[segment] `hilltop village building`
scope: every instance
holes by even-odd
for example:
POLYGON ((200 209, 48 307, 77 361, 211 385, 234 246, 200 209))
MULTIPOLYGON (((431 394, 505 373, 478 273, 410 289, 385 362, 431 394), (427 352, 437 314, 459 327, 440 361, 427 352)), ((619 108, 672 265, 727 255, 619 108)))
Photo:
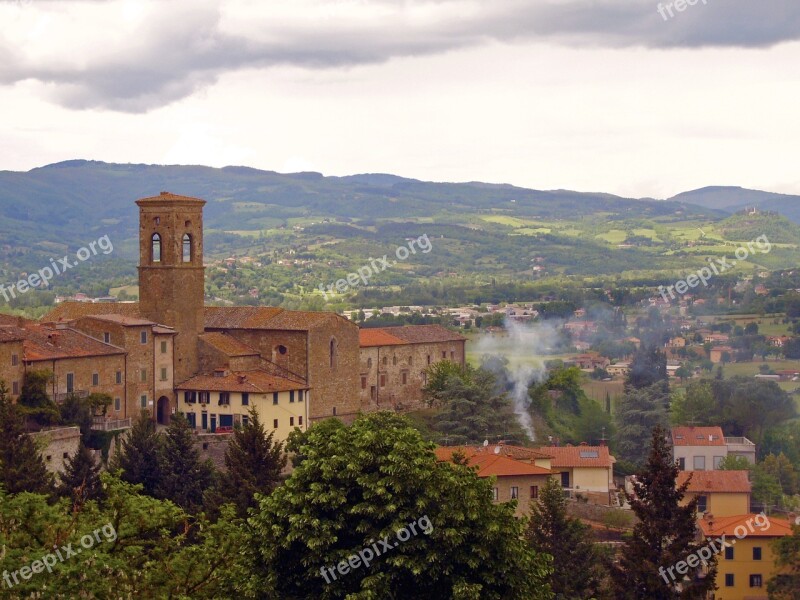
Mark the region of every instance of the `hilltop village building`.
POLYGON ((303 430, 316 421, 334 416, 349 422, 360 412, 391 409, 402 410, 420 404, 426 366, 444 359, 465 363, 465 338, 438 326, 404 327, 359 333, 357 324, 332 312, 291 311, 273 307, 213 307, 204 305, 203 200, 164 192, 157 196, 139 199, 139 303, 63 302, 38 322, 0 315, 0 379, 7 381, 12 399, 18 399, 26 372, 45 369, 53 373, 50 396, 59 403, 68 395, 108 394, 113 400, 103 417, 96 418, 96 429, 125 429, 144 409, 160 424, 167 424, 173 414, 182 413, 198 431, 223 432, 247 421, 250 409, 257 408, 262 422, 283 440, 295 426, 303 430))

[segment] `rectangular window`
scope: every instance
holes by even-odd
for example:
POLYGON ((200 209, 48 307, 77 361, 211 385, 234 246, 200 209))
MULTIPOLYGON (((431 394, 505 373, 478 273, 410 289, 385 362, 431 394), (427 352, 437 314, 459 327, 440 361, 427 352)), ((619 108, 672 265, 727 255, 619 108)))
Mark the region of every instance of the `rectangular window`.
POLYGON ((290 403, 294 403, 295 399, 295 394, 294 390, 291 390, 289 393, 290 400, 289 398, 290 403))
POLYGON ((114 401, 114 407, 115 411, 119 412, 121 409, 121 399, 118 397, 116 397, 114 401))
POLYGON ((93 373, 92 376, 92 385, 95 386, 99 386, 99 374, 97 373, 93 373))
POLYGON ((109 332, 104 332, 103 337, 104 335, 104 343, 109 344, 110 344, 111 336, 109 332))
POLYGON ((750 588, 761 588, 763 584, 762 578, 761 574, 751 574, 750 577, 750 588))
POLYGON ((219 405, 229 405, 230 403, 230 393, 228 392, 220 392, 219 397, 219 405))
POLYGON ((242 425, 246 428, 249 423, 249 419, 248 415, 243 415, 242 418, 242 425))
POLYGON ((303 417, 301 416, 298 417, 298 422, 301 427, 303 424, 303 417))
POLYGON ((705 496, 698 496, 698 500, 697 509, 698 512, 706 512, 707 510, 707 497, 705 496))
POLYGON ((725 548, 725 559, 728 560, 734 560, 734 548, 729 546, 725 548))
POLYGON ((734 585, 734 575, 732 574, 725 574, 725 586, 728 587, 733 587, 734 585))
POLYGON ((361 379, 361 390, 366 389, 367 385, 367 377, 362 376, 361 379))
POLYGON ((18 366, 19 362, 19 356, 16 354, 12 354, 11 357, 11 365, 14 366, 18 366))
POLYGON ((539 487, 537 486, 531 486, 530 489, 530 495, 531 499, 538 499, 539 493, 539 487))
POLYGON ((493 490, 493 501, 497 502, 499 498, 499 492, 497 487, 494 487, 493 490))
POLYGON ((714 456, 713 459, 713 466, 714 470, 719 470, 721 466, 722 461, 724 460, 724 456, 714 456))
POLYGON ((294 426, 294 417, 290 417, 290 426, 294 426))
POLYGON ((376 386, 371 386, 370 389, 370 396, 372 400, 376 400, 377 394, 377 390, 376 386))
POLYGON ((14 381, 12 384, 12 394, 17 395, 19 395, 20 391, 19 390, 20 386, 18 381, 14 381))
POLYGON ((148 395, 144 394, 140 396, 141 403, 141 407, 143 408, 147 408, 147 396, 148 395))
POLYGON ((273 422, 273 428, 276 429, 278 428, 278 419, 274 419, 273 422))
POLYGON ((381 374, 380 379, 380 387, 385 387, 386 385, 386 376, 385 374, 381 374))
POLYGON ((67 393, 72 393, 74 390, 74 374, 72 373, 67 373, 66 377, 66 381, 67 393))
POLYGON ((762 548, 760 547, 753 547, 753 559, 754 561, 758 561, 762 560, 762 548))
POLYGON ((140 375, 141 377, 141 382, 147 382, 147 369, 142 368, 141 371, 140 375))
POLYGON ((161 381, 167 381, 168 377, 168 370, 166 367, 162 367, 160 377, 161 381))
POLYGON ((446 351, 442 351, 442 359, 446 359, 447 355, 446 351))
POLYGON ((279 394, 278 392, 274 392, 273 395, 273 405, 278 405, 279 399, 279 394))
POLYGON ((705 470, 705 456, 694 456, 693 459, 693 467, 695 471, 701 471, 705 470))
POLYGON ((333 417, 334 416, 338 415, 337 414, 337 408, 334 406, 332 410, 333 417))
POLYGON ((248 406, 249 404, 249 393, 242 393, 242 405, 244 406, 248 406))
POLYGON ((682 457, 678 459, 678 465, 680 470, 684 471, 686 470, 685 465, 685 459, 686 458, 682 457))
POLYGON ((515 486, 511 486, 511 499, 518 499, 519 495, 519 488, 515 486))
POLYGON ((427 364, 430 365, 431 363, 431 355, 427 355, 427 364))
POLYGON ((401 377, 402 383, 402 385, 406 385, 407 383, 407 373, 405 372, 403 372, 401 377))
POLYGON ((184 394, 185 403, 190 404, 196 403, 196 392, 192 391, 185 391, 184 394))
POLYGON ((160 347, 162 355, 167 353, 168 346, 167 345, 167 341, 161 341, 160 347))
POLYGON ((200 392, 199 391, 198 396, 199 403, 204 404, 209 404, 210 402, 210 392, 200 392))
POLYGON ((115 380, 117 385, 123 384, 122 383, 122 371, 117 371, 116 374, 116 378, 115 380))
POLYGON ((148 331, 144 330, 140 332, 140 340, 141 344, 147 344, 147 332, 148 331))

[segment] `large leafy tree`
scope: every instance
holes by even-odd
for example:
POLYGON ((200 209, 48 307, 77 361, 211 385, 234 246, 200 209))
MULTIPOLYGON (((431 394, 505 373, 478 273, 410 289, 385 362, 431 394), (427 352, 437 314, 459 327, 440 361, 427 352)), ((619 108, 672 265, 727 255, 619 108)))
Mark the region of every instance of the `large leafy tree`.
POLYGON ((150 496, 154 496, 161 480, 161 465, 160 461, 162 441, 157 432, 155 425, 147 413, 145 410, 134 423, 128 435, 123 438, 120 451, 113 461, 112 468, 118 468, 122 470, 122 479, 132 484, 141 484, 144 492, 150 496))
POLYGON ((672 457, 672 450, 667 442, 665 429, 657 426, 652 433, 651 449, 646 465, 633 482, 634 493, 627 498, 639 521, 634 527, 633 534, 621 549, 619 562, 612 569, 615 597, 620 600, 663 600, 677 598, 704 599, 709 591, 714 589, 717 565, 715 557, 708 561, 706 577, 694 577, 672 582, 668 570, 698 551, 702 545, 696 541, 696 498, 682 505, 689 482, 676 486, 679 469, 672 457))
POLYGON ((776 558, 776 564, 779 570, 768 583, 767 588, 770 600, 797 600, 800 595, 800 523, 791 523, 793 535, 779 538, 773 542, 773 548, 776 558))
POLYGON ((533 505, 528 533, 528 539, 535 550, 553 557, 553 570, 549 579, 550 586, 557 598, 568 598, 576 600, 596 598, 603 588, 603 573, 602 558, 597 549, 591 527, 581 523, 579 519, 568 516, 563 490, 557 481, 552 477, 540 491, 539 502, 533 505))
POLYGON ((684 394, 674 394, 671 406, 671 421, 677 425, 685 425, 706 426, 715 424, 714 417, 715 404, 711 382, 707 380, 696 380, 689 383, 686 387, 684 394))
POLYGON ((226 451, 225 458, 226 471, 219 476, 219 482, 209 499, 212 505, 218 505, 225 502, 230 502, 236 505, 238 515, 243 518, 247 516, 248 510, 257 506, 254 494, 268 495, 282 480, 282 472, 287 463, 287 457, 281 442, 274 440, 274 431, 267 432, 258 415, 257 411, 252 409, 247 425, 236 429, 226 451))
POLYGON ((8 390, 4 381, 0 379, 0 486, 10 493, 28 492, 48 494, 53 490, 53 478, 46 468, 40 453, 34 442, 27 434, 23 415, 17 406, 13 404, 7 396, 8 390))
POLYGON ((191 514, 201 511, 205 491, 210 488, 214 480, 214 468, 210 462, 202 460, 194 442, 195 437, 193 431, 186 418, 179 414, 172 417, 159 452, 159 462, 160 478, 155 491, 157 497, 168 499, 191 514))
POLYGON ((141 494, 141 487, 122 482, 116 476, 106 473, 101 476, 106 494, 102 502, 90 500, 78 508, 64 498, 53 505, 46 496, 31 494, 9 495, 0 488, 0 548, 4 549, 3 566, 14 565, 9 571, 9 581, 0 581, 3 599, 18 600, 36 597, 57 600, 70 600, 74 598, 155 598, 208 599, 237 597, 232 576, 236 571, 236 562, 242 551, 243 532, 230 506, 224 509, 223 518, 212 524, 203 517, 192 518, 173 504, 141 494), (43 560, 49 554, 51 567, 25 579, 19 575, 13 580, 13 570, 32 565, 34 560, 43 560))
POLYGON ((57 405, 50 398, 48 392, 48 384, 52 379, 52 372, 45 370, 30 371, 25 374, 21 391, 18 402, 23 411, 32 421, 41 426, 54 425, 58 424, 61 419, 57 405))
POLYGON ((412 597, 446 599, 536 599, 552 597, 545 581, 549 573, 548 560, 528 547, 523 539, 524 524, 514 517, 514 505, 492 503, 491 481, 481 480, 468 466, 437 462, 431 448, 406 419, 386 412, 361 417, 349 428, 336 420, 323 421, 310 429, 301 451, 305 458, 286 483, 267 497, 260 497, 260 509, 248 520, 251 528, 247 588, 248 597, 296 599, 395 599, 412 597), (370 563, 335 577, 324 571, 373 546, 385 550, 370 563), (397 531, 414 523, 418 533, 393 546, 397 531), (388 549, 378 543, 381 539, 388 541, 388 549))

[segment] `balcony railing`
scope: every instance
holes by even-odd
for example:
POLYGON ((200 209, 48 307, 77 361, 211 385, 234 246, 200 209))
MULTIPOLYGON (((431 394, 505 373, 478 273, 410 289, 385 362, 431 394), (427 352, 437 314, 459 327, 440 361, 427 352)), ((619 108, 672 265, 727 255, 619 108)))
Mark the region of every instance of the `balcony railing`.
POLYGON ((724 440, 726 445, 732 445, 751 446, 755 447, 755 444, 746 437, 725 437, 724 440))
POLYGON ((98 431, 111 431, 129 429, 132 427, 132 418, 122 419, 109 419, 102 417, 95 417, 93 422, 92 429, 98 431))
POLYGON ((59 404, 63 402, 68 396, 73 395, 79 398, 85 398, 89 396, 88 390, 73 390, 72 392, 68 392, 58 393, 55 394, 55 402, 59 404))

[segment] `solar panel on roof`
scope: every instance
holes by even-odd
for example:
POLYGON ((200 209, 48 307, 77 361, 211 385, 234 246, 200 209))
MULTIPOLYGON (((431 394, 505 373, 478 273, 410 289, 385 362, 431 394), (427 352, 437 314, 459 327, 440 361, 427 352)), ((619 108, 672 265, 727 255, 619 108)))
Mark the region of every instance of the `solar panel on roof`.
POLYGON ((599 452, 595 450, 583 450, 585 451, 580 451, 580 458, 599 458, 599 452))

